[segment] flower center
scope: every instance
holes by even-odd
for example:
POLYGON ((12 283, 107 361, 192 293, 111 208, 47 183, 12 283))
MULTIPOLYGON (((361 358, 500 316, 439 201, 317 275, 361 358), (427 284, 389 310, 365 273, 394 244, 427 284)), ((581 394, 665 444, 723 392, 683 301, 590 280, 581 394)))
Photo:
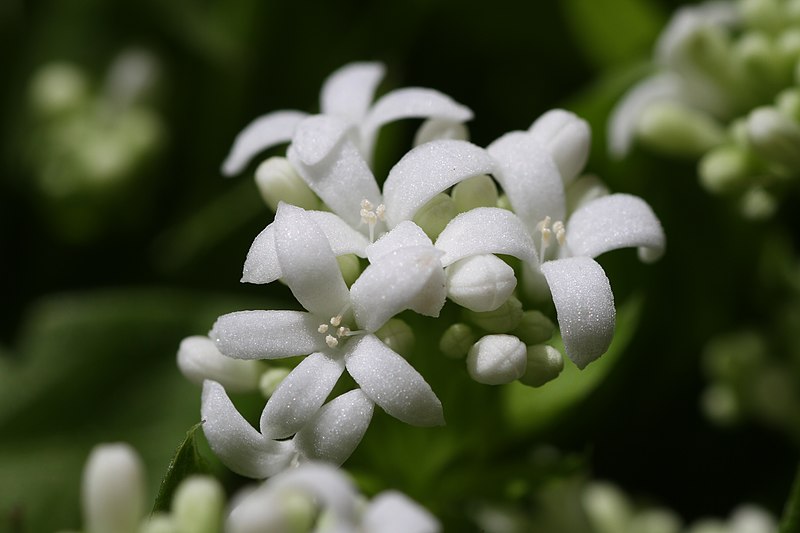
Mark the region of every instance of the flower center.
POLYGON ((551 224, 552 220, 550 216, 546 216, 543 220, 538 223, 535 231, 541 235, 540 240, 539 256, 541 263, 545 261, 546 256, 548 249, 553 242, 553 237, 555 236, 556 245, 563 247, 566 243, 566 232, 565 227, 562 221, 556 221, 551 224))
POLYGON ((320 334, 325 335, 325 343, 331 348, 337 348, 339 345, 345 338, 361 334, 364 332, 362 331, 353 331, 348 327, 342 324, 343 317, 341 313, 340 315, 332 316, 328 322, 320 324, 317 330, 320 334))
POLYGON ((360 213, 362 223, 369 224, 370 242, 374 242, 374 230, 377 223, 385 220, 385 204, 380 204, 375 206, 367 199, 363 199, 360 204, 361 208, 360 213))

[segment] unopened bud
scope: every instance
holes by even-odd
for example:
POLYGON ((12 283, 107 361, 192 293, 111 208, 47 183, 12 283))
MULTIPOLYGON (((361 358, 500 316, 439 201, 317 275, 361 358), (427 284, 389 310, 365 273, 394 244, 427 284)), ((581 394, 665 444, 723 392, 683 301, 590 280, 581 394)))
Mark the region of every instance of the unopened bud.
POLYGON ((751 154, 741 147, 734 145, 725 145, 712 150, 702 157, 699 163, 700 183, 708 190, 715 193, 723 193, 741 188, 753 174, 755 165, 751 154))
POLYGON ((260 391, 265 398, 270 398, 281 383, 288 375, 291 371, 290 369, 282 367, 276 367, 268 370, 261 375, 258 387, 260 391))
POLYGON ((282 157, 271 157, 260 164, 257 168, 255 174, 256 183, 264 201, 273 211, 277 211, 278 204, 282 201, 306 209, 319 209, 320 201, 298 174, 286 158, 282 157))
POLYGON ((720 124, 711 116, 703 112, 695 110, 678 102, 664 101, 658 101, 645 108, 641 115, 637 124, 637 136, 641 141, 662 152, 685 157, 697 157, 721 143, 724 138, 724 131, 720 124))
POLYGON ((553 347, 548 345, 539 344, 539 345, 528 346, 526 352, 527 364, 525 374, 518 380, 524 384, 533 387, 539 387, 556 378, 560 374, 564 367, 563 357, 559 351, 553 347))
POLYGON ((144 502, 144 468, 138 454, 127 444, 118 443, 100 445, 92 449, 83 474, 82 497, 84 516, 84 525, 88 533, 136 533, 145 513, 144 502))
POLYGON ((415 147, 431 141, 444 139, 461 140, 469 140, 469 131, 464 123, 432 118, 425 121, 416 132, 413 143, 415 147))
POLYGON ((411 327, 403 320, 396 318, 392 318, 376 331, 375 335, 381 340, 390 348, 402 356, 407 357, 411 352, 413 348, 415 340, 415 336, 411 327))
POLYGON ((526 344, 531 345, 541 344, 549 340, 555 331, 555 325, 551 319, 538 310, 524 311, 519 325, 511 332, 526 344))
POLYGON ((777 201, 773 195, 761 187, 753 187, 745 191, 740 201, 740 209, 744 217, 753 220, 763 220, 771 217, 777 211, 777 201))
POLYGON ((412 219, 427 235, 430 239, 435 240, 442 231, 453 218, 458 214, 452 199, 448 194, 439 193, 422 207, 412 219))
POLYGON ((521 301, 512 296, 496 309, 492 311, 484 312, 466 311, 465 315, 472 323, 485 330, 492 333, 505 333, 513 330, 518 326, 521 321, 523 313, 521 301))
POLYGON ((738 7, 744 22, 747 26, 771 33, 777 32, 787 23, 786 18, 783 8, 783 2, 779 0, 739 0, 738 7))
POLYGON ((741 414, 741 407, 733 389, 726 385, 717 383, 710 386, 702 393, 701 400, 701 406, 702 410, 707 417, 714 422, 722 426, 728 426, 738 421, 741 414))
POLYGON ((439 347, 442 352, 448 357, 456 359, 463 358, 475 342, 477 338, 471 327, 462 323, 455 323, 448 327, 443 334, 440 340, 439 347))
POLYGON ((776 48, 772 41, 763 34, 755 32, 747 32, 738 39, 733 49, 733 59, 737 62, 745 80, 752 81, 749 91, 756 101, 762 100, 759 96, 769 98, 779 89, 791 81, 793 62, 785 62, 783 57, 776 48))
POLYGON ((192 476, 182 481, 175 492, 171 507, 172 515, 180 533, 216 533, 221 530, 223 512, 225 504, 225 494, 219 483, 213 478, 205 476, 192 476))
POLYGON ((305 533, 311 530, 317 520, 319 514, 313 498, 301 491, 289 490, 279 492, 270 490, 263 486, 248 494, 235 505, 227 517, 224 530, 229 533, 305 533))
POLYGON ((625 495, 616 487, 607 483, 595 482, 586 487, 582 496, 582 503, 592 530, 601 533, 616 533, 627 530, 627 525, 632 514, 631 506, 625 495))
POLYGON ((466 360, 468 373, 474 380, 484 384, 496 385, 509 383, 520 378, 525 374, 526 358, 526 347, 519 339, 510 335, 487 335, 482 338, 470 349, 466 360))
POLYGON ((208 379, 219 382, 228 390, 235 392, 244 392, 256 389, 263 368, 258 361, 237 359, 225 356, 218 349, 213 341, 207 337, 201 336, 193 336, 184 339, 180 345, 177 356, 178 367, 187 379, 198 385, 202 385, 204 380, 208 379))
POLYGON ((769 161, 781 164, 792 170, 800 169, 800 125, 771 107, 762 107, 751 112, 747 120, 748 139, 756 153, 769 161))
POLYGON ((634 531, 638 533, 680 533, 682 530, 682 524, 680 518, 673 512, 666 509, 646 509, 633 516, 630 522, 628 531, 634 531))
POLYGON ((54 115, 74 110, 85 102, 88 95, 88 85, 84 75, 78 68, 68 63, 51 63, 42 67, 35 73, 30 86, 30 100, 35 111, 43 115, 54 115))
POLYGON ((775 101, 777 110, 790 119, 796 122, 800 122, 800 89, 792 87, 794 88, 787 89, 778 94, 775 101))
POLYGON ((458 213, 462 213, 478 207, 496 207, 498 200, 498 189, 493 179, 487 175, 478 175, 460 182, 454 186, 451 195, 453 202, 458 213))
POLYGON ((573 113, 560 109, 555 109, 547 112, 536 120, 529 129, 532 135, 546 145, 558 168, 564 183, 568 184, 574 180, 584 167, 588 157, 591 145, 591 131, 587 122, 573 113))
POLYGON ((510 297, 516 285, 516 280, 513 269, 506 262, 491 254, 481 254, 462 259, 446 268, 448 297, 460 305, 473 311, 481 312, 492 311, 496 309, 510 297))
POLYGON ((169 514, 161 512, 156 512, 150 516, 140 528, 137 533, 183 533, 183 531, 179 530, 173 519, 169 514))

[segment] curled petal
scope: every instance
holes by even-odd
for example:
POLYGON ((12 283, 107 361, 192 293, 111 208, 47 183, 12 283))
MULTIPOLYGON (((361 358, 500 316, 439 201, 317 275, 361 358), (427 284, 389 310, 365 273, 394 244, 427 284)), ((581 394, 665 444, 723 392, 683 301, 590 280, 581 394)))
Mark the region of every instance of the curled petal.
POLYGON ((281 202, 275 217, 275 241, 278 260, 281 267, 282 277, 296 298, 306 309, 319 316, 330 317, 340 314, 349 301, 349 292, 343 278, 338 264, 326 236, 311 216, 304 210, 281 202))
POLYGON ((571 183, 582 170, 588 158, 591 145, 591 131, 588 123, 576 115, 568 111, 560 109, 554 109, 544 114, 535 121, 529 129, 530 133, 546 145, 558 167, 565 185, 571 183))
POLYGON ((236 359, 223 355, 212 340, 203 336, 192 336, 181 341, 177 356, 178 366, 182 373, 192 382, 201 385, 207 379, 213 380, 222 384, 228 390, 235 392, 257 391, 259 379, 263 369, 257 361, 236 359))
POLYGON ((572 254, 578 256, 594 257, 611 250, 629 247, 639 247, 639 255, 643 260, 654 261, 662 255, 665 247, 665 236, 661 225, 649 205, 640 198, 625 194, 615 194, 596 199, 582 206, 569 219, 567 227, 567 244, 572 254))
POLYGON ((431 240, 419 226, 413 222, 408 220, 402 222, 383 235, 375 242, 370 245, 367 249, 367 257, 371 263, 375 262, 381 257, 400 248, 410 246, 432 246, 433 244, 431 240))
POLYGON ((255 119, 238 134, 229 154, 223 164, 222 171, 226 176, 231 176, 242 171, 252 158, 262 151, 275 145, 290 141, 298 125, 308 114, 297 111, 277 111, 262 116, 255 119))
POLYGON ((538 264, 534 243, 530 235, 521 220, 513 213, 504 209, 483 207, 472 209, 455 217, 445 228, 439 236, 435 244, 436 248, 444 252, 442 262, 445 267, 467 256, 481 254, 504 254, 513 256, 530 263, 538 264))
POLYGON ((334 358, 324 353, 319 352, 306 357, 281 383, 269 399, 262 413, 260 425, 262 434, 266 437, 278 439, 288 437, 297 432, 321 407, 344 371, 344 361, 340 358, 334 358))
POLYGON ((264 478, 273 475, 287 467, 295 453, 292 441, 275 441, 266 438, 256 431, 239 413, 231 402, 222 386, 211 380, 204 382, 201 403, 201 414, 203 421, 203 430, 211 448, 217 456, 228 468, 241 475, 253 478, 264 478))
POLYGON ((390 415, 412 425, 421 426, 429 426, 444 425, 444 420, 441 403, 429 385, 419 373, 404 359, 385 345, 374 335, 368 334, 350 342, 345 359, 347 370, 368 397, 390 415))
POLYGON ((322 113, 330 115, 336 115, 353 122, 360 122, 366 114, 374 98, 375 91, 385 73, 385 66, 378 62, 355 62, 344 66, 333 73, 327 78, 322 88, 320 107, 322 113))
POLYGON ((366 268, 351 287, 351 297, 356 323, 364 330, 374 332, 395 315, 404 310, 409 309, 428 316, 438 316, 446 300, 446 277, 440 261, 441 253, 432 246, 409 246, 397 249, 382 256, 375 262, 366 268))
POLYGON ((351 455, 362 439, 370 423, 375 404, 358 388, 336 398, 322 407, 297 434, 293 439, 297 450, 308 460, 322 460, 340 465, 351 455))
POLYGON ((370 503, 364 514, 362 525, 363 530, 372 533, 437 533, 442 529, 434 516, 423 507, 403 494, 396 491, 384 491, 376 496, 370 503))
POLYGON ((613 294, 608 279, 599 264, 587 257, 574 257, 544 262, 540 268, 548 283, 556 309, 559 326, 567 355, 581 370, 606 352, 612 340, 615 326, 615 310, 613 294))
POLYGON ((565 213, 564 185, 559 171, 547 147, 529 132, 511 132, 494 141, 487 149, 496 163, 495 177, 505 191, 514 211, 532 232, 540 220, 548 216, 555 220, 563 220, 565 213))
POLYGON ((257 310, 230 313, 219 317, 213 326, 209 336, 225 356, 241 359, 271 359, 310 354, 326 347, 324 340, 317 331, 319 320, 308 313, 297 311, 287 311, 257 310))
POLYGON ((476 175, 492 173, 494 165, 491 159, 484 149, 466 141, 454 140, 437 140, 416 147, 406 154, 391 170, 384 185, 384 195, 386 202, 386 218, 389 226, 393 227, 405 220, 410 220, 421 207, 435 196, 459 182, 476 175))

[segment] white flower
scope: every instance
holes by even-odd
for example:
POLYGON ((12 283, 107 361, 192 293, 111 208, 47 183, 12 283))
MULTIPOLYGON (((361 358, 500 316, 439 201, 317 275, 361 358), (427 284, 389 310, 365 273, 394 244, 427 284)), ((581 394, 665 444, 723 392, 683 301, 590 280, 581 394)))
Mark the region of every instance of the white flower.
POLYGON ((308 355, 276 389, 262 413, 259 434, 235 411, 220 385, 206 381, 203 397, 204 430, 213 450, 233 471, 254 477, 266 477, 285 467, 297 452, 301 458, 321 458, 342 463, 357 445, 370 420, 373 401, 394 417, 413 425, 428 426, 444 424, 441 403, 423 378, 399 355, 382 343, 373 333, 396 313, 408 309, 436 316, 444 301, 444 278, 439 257, 441 253, 429 246, 410 246, 375 259, 348 291, 325 233, 308 211, 281 203, 274 222, 276 259, 285 282, 306 311, 243 311, 220 316, 209 335, 223 354, 237 359, 268 359, 308 355), (321 407, 345 369, 361 387, 321 407), (276 441, 296 434, 293 441, 276 441))
POLYGON ((435 533, 440 531, 440 526, 434 517, 424 508, 401 493, 394 491, 384 491, 367 503, 344 473, 325 463, 309 463, 277 475, 238 499, 231 510, 225 525, 229 533, 297 533, 314 531, 320 533, 352 533, 356 531, 367 533, 435 533))
MULTIPOLYGON (((446 130, 448 125, 459 124, 472 119, 472 112, 440 92, 430 89, 412 87, 394 90, 381 97, 373 103, 375 91, 384 74, 384 67, 381 63, 365 62, 348 64, 330 75, 324 83, 320 97, 320 110, 323 115, 338 118, 344 122, 359 151, 367 161, 371 161, 374 144, 379 128, 386 123, 405 118, 424 118, 433 119, 432 124, 446 130)), ((237 136, 222 169, 225 175, 239 174, 252 158, 269 147, 292 140, 298 124, 308 115, 304 112, 287 110, 269 113, 254 120, 237 136)))
MULTIPOLYGON (((569 217, 566 208, 565 181, 554 158, 565 152, 563 145, 567 144, 576 158, 585 161, 589 143, 581 128, 561 129, 567 133, 545 142, 547 136, 538 128, 549 122, 547 114, 532 125, 529 132, 510 132, 491 144, 487 149, 496 162, 495 176, 505 191, 513 209, 523 222, 535 244, 536 261, 523 264, 527 285, 546 284, 540 290, 549 290, 556 308, 560 328, 567 354, 579 368, 583 368, 606 351, 613 337, 615 314, 613 295, 606 275, 594 258, 607 251, 625 247, 638 246, 640 258, 650 261, 658 258, 663 252, 665 240, 661 225, 648 205, 638 197, 622 194, 616 194, 593 199, 579 206, 569 217)), ((564 119, 563 111, 554 111, 564 119)), ((573 115, 572 121, 581 120, 573 115)))

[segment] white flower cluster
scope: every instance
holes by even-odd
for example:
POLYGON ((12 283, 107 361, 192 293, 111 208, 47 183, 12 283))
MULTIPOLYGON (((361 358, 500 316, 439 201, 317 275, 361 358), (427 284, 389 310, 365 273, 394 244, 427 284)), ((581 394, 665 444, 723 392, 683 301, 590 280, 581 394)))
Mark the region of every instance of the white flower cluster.
POLYGON ((480 383, 501 384, 517 380, 539 386, 557 375, 564 363, 558 351, 545 344, 552 334, 552 322, 538 309, 523 309, 523 302, 553 301, 567 356, 581 369, 607 351, 615 328, 615 305, 609 281, 594 257, 622 247, 637 247, 642 260, 656 260, 664 251, 665 238, 659 221, 644 200, 626 194, 610 194, 597 178, 579 176, 589 155, 589 124, 571 113, 557 109, 542 116, 526 131, 508 132, 484 149, 467 141, 464 122, 472 118, 470 110, 437 91, 415 88, 395 90, 372 102, 384 68, 376 63, 355 63, 340 69, 327 80, 321 94, 321 115, 282 111, 259 117, 238 136, 222 170, 227 174, 239 173, 258 153, 276 144, 290 142, 285 158, 269 158, 256 171, 258 185, 268 204, 275 208, 275 219, 256 238, 245 261, 242 281, 261 284, 282 280, 306 311, 241 311, 219 317, 207 338, 186 339, 179 352, 179 364, 186 375, 203 384, 202 407, 203 429, 213 450, 229 468, 248 477, 267 478, 294 464, 318 459, 341 465, 355 449, 369 425, 375 405, 401 421, 418 426, 444 425, 443 408, 433 389, 402 355, 413 339, 413 330, 395 315, 406 311, 437 318, 446 304, 461 307, 462 322, 442 324, 441 350, 451 356, 466 356, 468 373, 480 383), (425 118, 414 147, 392 167, 381 186, 370 168, 376 135, 382 124, 402 118, 425 118), (259 381, 269 396, 257 431, 237 412, 225 389, 255 388, 259 381), (306 356, 290 373, 264 374, 254 360, 292 357, 306 356), (328 401, 345 369, 358 386, 328 401))

